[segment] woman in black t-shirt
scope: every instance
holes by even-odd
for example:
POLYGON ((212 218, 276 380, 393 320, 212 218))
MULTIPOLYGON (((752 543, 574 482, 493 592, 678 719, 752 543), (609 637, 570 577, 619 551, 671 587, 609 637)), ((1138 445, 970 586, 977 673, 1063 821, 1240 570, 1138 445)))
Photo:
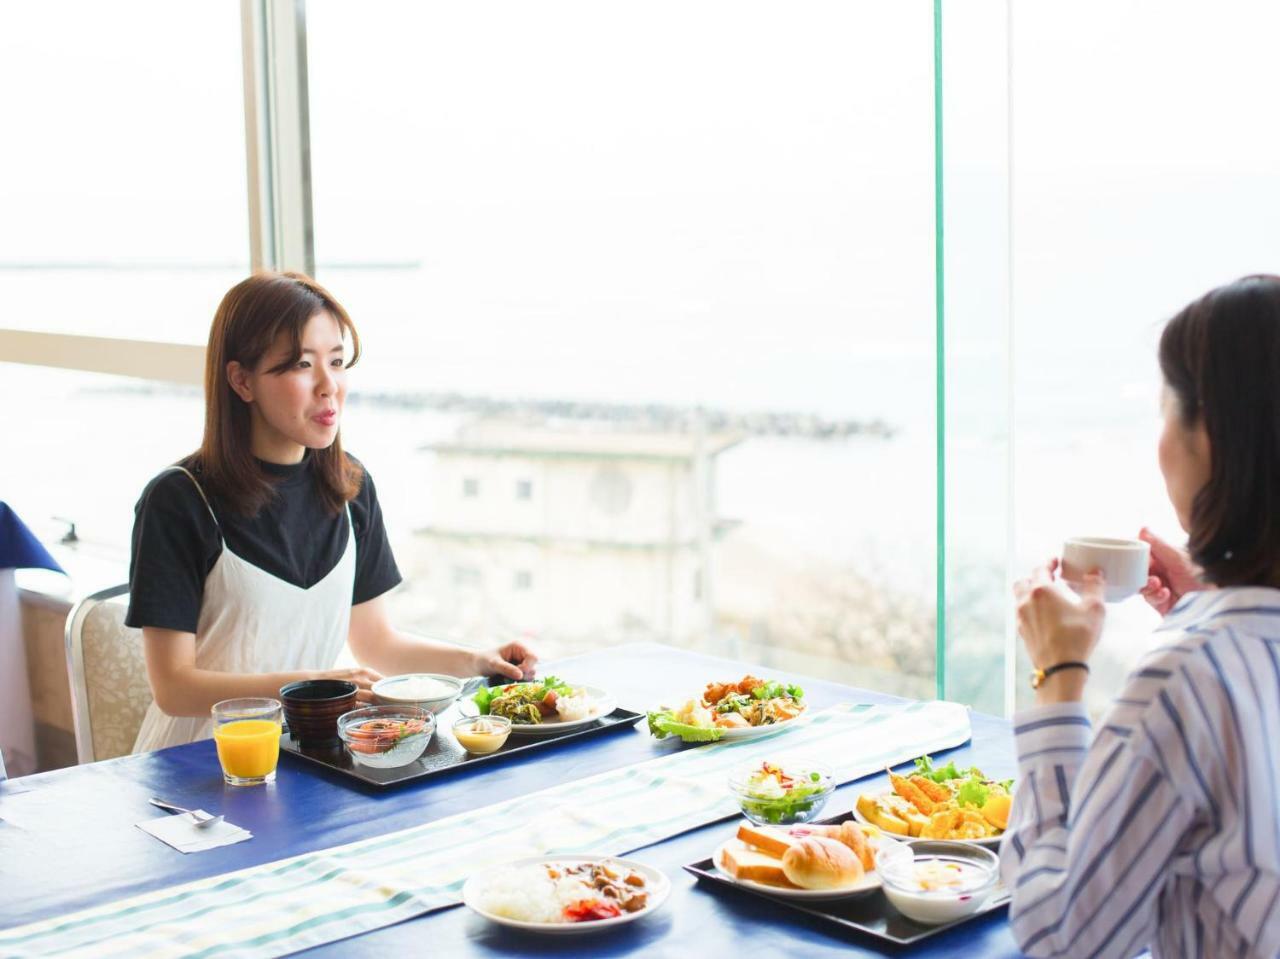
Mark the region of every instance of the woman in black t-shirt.
POLYGON ((402 580, 389 546, 373 482, 358 461, 343 452, 338 434, 349 368, 359 356, 359 340, 348 314, 327 291, 302 274, 259 273, 230 289, 215 314, 206 357, 204 439, 198 451, 150 481, 136 508, 127 624, 143 629, 148 672, 155 702, 144 721, 134 751, 187 742, 210 734, 210 706, 223 699, 277 695, 281 685, 302 678, 343 678, 356 683, 362 701, 381 674, 427 671, 457 675, 500 674, 515 679, 533 677, 537 657, 520 642, 482 652, 405 635, 391 625, 383 597, 402 580), (344 641, 362 665, 354 669, 332 668, 344 641))

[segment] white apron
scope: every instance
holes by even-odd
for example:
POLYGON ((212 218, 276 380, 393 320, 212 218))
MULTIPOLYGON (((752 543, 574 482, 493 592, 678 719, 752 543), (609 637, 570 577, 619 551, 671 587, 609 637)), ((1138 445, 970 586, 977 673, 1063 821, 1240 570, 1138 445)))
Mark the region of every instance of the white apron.
MULTIPOLYGON (((356 540, 348 506, 348 540, 341 559, 329 573, 310 588, 301 588, 270 574, 232 553, 222 537, 222 550, 206 578, 196 633, 196 667, 207 670, 246 673, 289 672, 332 669, 347 639, 356 568, 356 540)), ((208 717, 174 717, 164 714, 153 701, 145 716, 133 748, 138 753, 211 737, 213 725, 208 717)), ((176 466, 192 480, 221 535, 221 527, 194 475, 176 466)))

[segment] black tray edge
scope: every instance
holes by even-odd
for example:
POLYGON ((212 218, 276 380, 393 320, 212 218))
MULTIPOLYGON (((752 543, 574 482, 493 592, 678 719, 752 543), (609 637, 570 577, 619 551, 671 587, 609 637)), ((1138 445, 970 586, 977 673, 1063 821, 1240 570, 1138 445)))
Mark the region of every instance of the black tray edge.
MULTIPOLYGON (((463 769, 479 768, 512 756, 519 756, 531 750, 607 733, 622 728, 632 728, 646 715, 616 706, 613 711, 600 720, 614 720, 603 725, 595 725, 550 737, 532 738, 511 749, 504 749, 492 754, 473 757, 465 763, 458 763, 447 767, 423 771, 385 782, 370 778, 326 761, 320 756, 310 755, 294 747, 281 745, 281 754, 288 754, 309 768, 317 769, 344 782, 351 783, 380 792, 430 780, 435 777, 448 775, 463 769)), ((287 726, 283 735, 288 735, 287 726)))
MULTIPOLYGON (((941 933, 955 928, 1007 907, 1012 898, 1007 888, 983 905, 977 912, 953 922, 934 926, 913 923, 920 931, 909 938, 901 938, 888 935, 854 922, 836 917, 821 909, 821 904, 810 905, 740 885, 719 873, 712 856, 683 865, 683 869, 698 879, 732 891, 768 901, 789 909, 823 920, 828 925, 846 933, 850 932, 896 947, 910 946, 941 933)), ((814 820, 818 824, 832 824, 853 819, 852 811, 814 820)), ((903 916, 903 922, 913 922, 903 916)))

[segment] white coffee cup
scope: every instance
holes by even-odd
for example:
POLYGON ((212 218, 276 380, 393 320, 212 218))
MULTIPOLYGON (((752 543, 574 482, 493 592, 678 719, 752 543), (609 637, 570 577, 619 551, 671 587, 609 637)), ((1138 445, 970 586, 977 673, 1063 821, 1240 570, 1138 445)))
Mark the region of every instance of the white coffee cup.
POLYGON ((1146 585, 1149 573, 1149 545, 1142 540, 1093 537, 1075 537, 1067 540, 1064 546, 1061 564, 1061 578, 1076 589, 1082 586, 1084 575, 1099 569, 1105 578, 1105 602, 1117 602, 1134 594, 1146 585))

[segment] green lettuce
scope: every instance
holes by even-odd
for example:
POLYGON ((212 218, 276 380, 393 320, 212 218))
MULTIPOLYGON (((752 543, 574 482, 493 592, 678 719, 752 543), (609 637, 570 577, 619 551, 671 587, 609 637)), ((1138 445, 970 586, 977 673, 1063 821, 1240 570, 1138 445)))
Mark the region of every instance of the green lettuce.
POLYGON ((962 783, 957 791, 956 796, 957 801, 961 806, 970 805, 980 808, 986 804, 990 791, 988 787, 980 780, 973 778, 968 778, 962 783))
POLYGON ((556 676, 548 676, 542 679, 530 681, 526 683, 508 683, 490 687, 482 687, 473 695, 472 700, 477 707, 480 714, 485 715, 490 713, 492 700, 507 690, 518 685, 541 686, 546 691, 554 691, 561 695, 568 695, 572 693, 572 687, 556 676))
POLYGON ((723 730, 717 727, 708 727, 696 726, 678 721, 671 710, 661 710, 648 713, 648 724, 650 733, 658 740, 673 734, 685 742, 707 742, 719 740, 723 735, 723 730))

